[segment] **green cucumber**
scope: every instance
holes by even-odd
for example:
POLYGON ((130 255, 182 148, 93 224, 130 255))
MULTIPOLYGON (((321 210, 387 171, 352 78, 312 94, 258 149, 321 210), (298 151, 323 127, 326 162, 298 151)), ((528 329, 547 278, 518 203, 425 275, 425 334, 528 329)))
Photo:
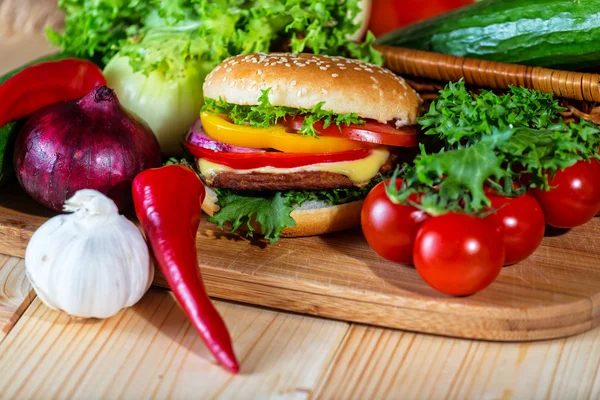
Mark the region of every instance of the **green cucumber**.
POLYGON ((561 69, 576 70, 592 67, 600 66, 600 0, 484 0, 392 32, 378 39, 375 44, 396 46, 480 59, 561 69))

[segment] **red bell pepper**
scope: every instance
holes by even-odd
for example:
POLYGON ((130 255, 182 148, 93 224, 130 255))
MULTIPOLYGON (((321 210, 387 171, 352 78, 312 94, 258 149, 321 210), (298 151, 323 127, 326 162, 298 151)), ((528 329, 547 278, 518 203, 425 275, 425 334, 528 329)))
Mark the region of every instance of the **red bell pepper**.
POLYGON ((103 86, 107 84, 100 68, 90 61, 73 58, 68 58, 62 60, 44 62, 27 67, 5 81, 0 86, 0 127, 9 122, 28 116, 41 109, 56 102, 79 99, 87 94, 96 86, 103 86))
POLYGON ((360 160, 366 157, 371 153, 371 149, 361 149, 332 153, 310 154, 275 152, 263 152, 241 153, 216 151, 203 148, 186 141, 185 145, 189 152, 196 158, 201 158, 237 169, 252 169, 270 166, 276 168, 292 168, 321 163, 325 163, 360 160))
POLYGON ((215 358, 226 368, 233 373, 239 372, 239 366, 234 353, 229 333, 223 320, 207 295, 200 272, 197 256, 196 237, 201 215, 201 205, 205 196, 204 186, 194 171, 181 165, 170 165, 164 167, 145 170, 136 176, 133 183, 133 195, 136 214, 148 239, 159 267, 179 303, 215 358))

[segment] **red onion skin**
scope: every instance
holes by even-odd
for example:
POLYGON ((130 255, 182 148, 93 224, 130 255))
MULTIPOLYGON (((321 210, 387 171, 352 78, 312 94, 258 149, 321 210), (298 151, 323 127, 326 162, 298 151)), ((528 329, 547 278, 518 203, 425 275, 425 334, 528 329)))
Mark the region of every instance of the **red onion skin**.
POLYGON ((161 166, 161 153, 157 139, 145 122, 128 112, 121 106, 112 90, 104 86, 95 88, 81 100, 56 103, 33 114, 25 124, 18 136, 15 144, 14 165, 18 180, 23 188, 34 200, 56 211, 61 211, 65 200, 69 198, 77 191, 84 188, 97 190, 111 198, 122 212, 133 207, 131 189, 134 177, 143 170, 161 166))

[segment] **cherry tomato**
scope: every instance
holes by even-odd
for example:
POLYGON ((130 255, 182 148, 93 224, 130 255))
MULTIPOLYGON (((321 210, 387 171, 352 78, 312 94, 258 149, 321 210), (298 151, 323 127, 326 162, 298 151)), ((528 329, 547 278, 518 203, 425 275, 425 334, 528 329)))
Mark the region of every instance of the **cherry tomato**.
POLYGON ((600 174, 600 163, 596 159, 589 161, 580 161, 564 170, 558 171, 550 183, 553 188, 548 191, 543 191, 535 188, 533 192, 542 207, 548 225, 559 228, 573 228, 584 224, 593 218, 600 210, 600 185, 598 181, 600 174))
MULTIPOLYGON (((386 193, 385 187, 382 182, 377 185, 370 191, 363 204, 361 215, 361 224, 363 233, 368 243, 373 250, 382 257, 391 261, 406 264, 412 264, 412 253, 413 245, 418 229, 425 220, 429 218, 428 214, 412 206, 392 203, 386 193)), ((398 189, 402 183, 402 179, 397 179, 396 184, 398 189)), ((387 180, 387 185, 391 180, 387 180)))
MULTIPOLYGON (((413 126, 406 126, 397 128, 389 124, 385 124, 374 121, 368 121, 363 125, 341 125, 339 129, 336 125, 331 125, 324 129, 323 126, 323 121, 318 121, 312 125, 319 135, 337 137, 348 139, 354 141, 393 146, 410 147, 416 147, 418 143, 417 136, 417 129, 413 126)), ((302 127, 304 116, 298 116, 294 118, 287 118, 284 124, 290 128, 298 131, 302 127)))
POLYGON ((465 214, 453 213, 449 213, 433 217, 424 222, 418 232, 414 243, 413 256, 415 267, 420 276, 433 288, 445 294, 459 296, 471 295, 487 287, 493 282, 500 272, 504 263, 505 255, 502 235, 490 224, 482 218, 465 214))
POLYGON ((373 0, 369 21, 368 29, 377 37, 412 23, 438 15, 452 10, 459 7, 473 3, 475 0, 429 0, 425 1, 421 0, 373 0))
POLYGON ((541 206, 532 194, 528 193, 515 198, 504 197, 495 195, 488 195, 492 208, 497 209, 497 211, 484 218, 495 227, 497 231, 503 235, 505 250, 505 265, 515 264, 527 258, 535 251, 542 241, 545 229, 545 219, 541 206))

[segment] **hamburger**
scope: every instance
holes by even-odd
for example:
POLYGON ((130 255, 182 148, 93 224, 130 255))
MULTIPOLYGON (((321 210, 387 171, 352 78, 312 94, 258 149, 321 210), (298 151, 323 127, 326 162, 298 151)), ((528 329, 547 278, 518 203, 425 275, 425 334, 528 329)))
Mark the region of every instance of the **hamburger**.
POLYGON ((309 54, 262 53, 236 56, 226 60, 208 74, 203 85, 205 101, 200 118, 189 131, 184 144, 192 156, 208 193, 201 207, 220 228, 244 229, 249 236, 257 231, 273 242, 281 237, 314 236, 359 226, 362 201, 372 187, 395 168, 406 148, 417 146, 417 130, 415 125, 421 103, 420 97, 402 78, 383 68, 353 59, 309 54))

